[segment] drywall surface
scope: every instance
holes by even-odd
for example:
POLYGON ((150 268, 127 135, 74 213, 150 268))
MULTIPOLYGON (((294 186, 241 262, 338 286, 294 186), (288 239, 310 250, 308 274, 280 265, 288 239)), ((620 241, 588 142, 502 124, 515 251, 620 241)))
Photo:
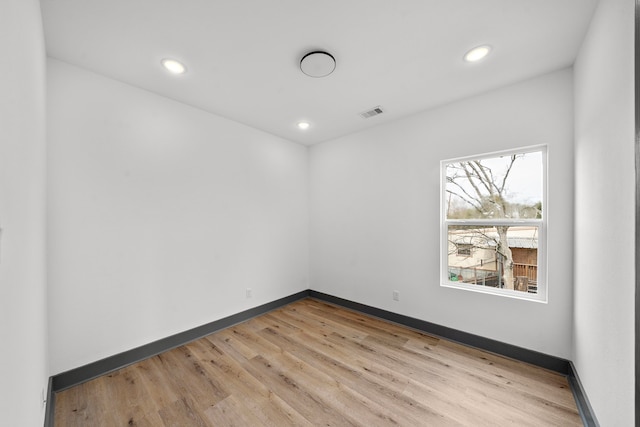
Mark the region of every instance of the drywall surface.
POLYGON ((572 321, 573 110, 572 70, 564 69, 535 79, 421 113, 402 120, 311 147, 310 152, 311 250, 312 289, 526 348, 565 358, 570 357, 572 321), (539 303, 442 287, 439 278, 440 242, 440 160, 539 144, 548 145, 549 188, 548 219, 548 304, 539 303), (399 302, 392 299, 393 289, 399 291, 399 302))
MULTIPOLYGON (((308 288, 308 248, 307 149, 302 146, 50 58, 48 63, 49 165, 48 174, 51 367, 54 374, 145 344, 308 288), (246 288, 252 289, 252 298, 246 298, 246 288)), ((180 84, 167 76, 167 84, 180 84)))
POLYGON ((0 424, 4 426, 43 426, 44 408, 42 401, 42 389, 46 392, 48 373, 47 356, 46 309, 45 236, 45 54, 39 3, 37 0, 9 0, 2 3, 0 18, 0 49, 4 58, 0 73, 0 315, 0 376, 2 383, 0 390, 0 424))
POLYGON ((604 426, 630 426, 634 424, 634 301, 635 289, 634 244, 635 222, 634 104, 634 2, 623 0, 601 0, 575 65, 575 219, 575 292, 574 363, 599 422, 604 426))

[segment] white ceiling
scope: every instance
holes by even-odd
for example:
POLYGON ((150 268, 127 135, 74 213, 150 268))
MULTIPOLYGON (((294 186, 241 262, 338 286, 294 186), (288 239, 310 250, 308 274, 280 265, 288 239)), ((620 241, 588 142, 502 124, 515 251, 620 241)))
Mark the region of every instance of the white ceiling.
POLYGON ((572 65, 598 0, 164 0, 41 0, 47 52, 50 56, 305 145, 321 142, 456 100, 572 65), (337 59, 336 72, 325 78, 309 78, 298 69, 301 57, 311 50, 327 50, 337 59), (491 55, 478 64, 465 63, 462 58, 467 49, 486 43, 493 47, 491 55), (159 64, 164 57, 179 59, 189 68, 183 76, 169 75, 159 64), (358 114, 380 104, 387 112, 365 120, 358 114), (296 128, 297 121, 308 120, 312 126, 304 132, 296 128))

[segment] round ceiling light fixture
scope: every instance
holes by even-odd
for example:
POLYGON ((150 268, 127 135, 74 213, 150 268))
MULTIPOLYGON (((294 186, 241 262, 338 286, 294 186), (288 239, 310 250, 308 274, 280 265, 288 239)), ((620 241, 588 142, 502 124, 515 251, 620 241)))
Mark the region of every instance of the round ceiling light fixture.
POLYGON ((300 62, 300 68, 303 73, 311 77, 318 78, 325 77, 331 74, 336 69, 336 62, 334 57, 329 53, 322 51, 312 51, 303 56, 300 62))
POLYGON ((297 123, 297 127, 301 130, 305 130, 309 128, 310 127, 310 123, 305 121, 301 121, 297 123))
POLYGON ((474 48, 467 52, 464 56, 464 60, 467 62, 477 62, 485 58, 489 54, 491 50, 491 46, 487 45, 483 45, 474 48))
POLYGON ((161 63, 164 68, 173 74, 182 74, 186 72, 186 68, 185 65, 178 61, 173 59, 167 58, 163 59, 162 59, 161 63))

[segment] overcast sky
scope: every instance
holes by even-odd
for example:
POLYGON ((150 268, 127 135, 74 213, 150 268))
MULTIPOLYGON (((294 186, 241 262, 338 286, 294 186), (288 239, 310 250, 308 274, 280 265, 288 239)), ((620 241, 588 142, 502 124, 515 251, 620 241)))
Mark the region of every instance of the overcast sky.
MULTIPOLYGON (((507 199, 511 202, 533 204, 542 200, 543 173, 541 152, 532 152, 521 155, 517 158, 507 180, 507 199)), ((482 159, 482 164, 490 168, 493 172, 494 176, 501 182, 504 175, 510 162, 510 156, 482 159)), ((468 191, 472 194, 472 190, 469 186, 468 191)))

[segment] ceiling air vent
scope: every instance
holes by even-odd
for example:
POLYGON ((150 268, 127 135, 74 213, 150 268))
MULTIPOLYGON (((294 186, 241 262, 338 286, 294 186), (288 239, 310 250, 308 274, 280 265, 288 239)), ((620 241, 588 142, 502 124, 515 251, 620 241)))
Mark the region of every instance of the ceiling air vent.
POLYGON ((369 110, 361 113, 360 114, 361 117, 366 119, 383 113, 384 111, 381 106, 376 106, 369 110))

